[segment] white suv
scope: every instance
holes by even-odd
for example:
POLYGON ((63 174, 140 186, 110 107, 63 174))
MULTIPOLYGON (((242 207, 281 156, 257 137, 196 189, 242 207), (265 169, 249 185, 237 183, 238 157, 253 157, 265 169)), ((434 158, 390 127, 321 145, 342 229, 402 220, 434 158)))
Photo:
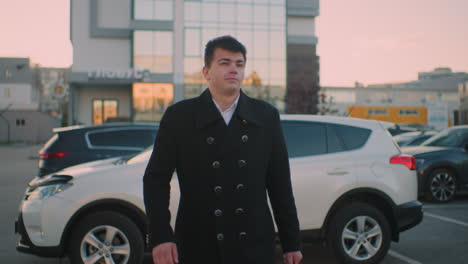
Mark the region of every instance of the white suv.
MULTIPOLYGON (((416 225, 422 220, 422 205, 417 200, 417 180, 414 157, 402 155, 387 130, 389 123, 351 118, 318 116, 284 115, 281 119, 290 158, 293 185, 304 241, 317 240, 325 241, 339 261, 345 263, 378 263, 386 254, 392 241, 398 241, 400 232, 416 225)), ((78 165, 31 181, 21 205, 21 211, 16 224, 16 231, 21 236, 17 246, 18 251, 44 256, 68 256, 72 263, 140 263, 146 246, 147 219, 145 215, 142 194, 142 179, 151 151, 151 149, 129 159, 115 158, 78 165)), ((176 212, 179 194, 177 177, 173 177, 170 207, 173 216, 176 212)))

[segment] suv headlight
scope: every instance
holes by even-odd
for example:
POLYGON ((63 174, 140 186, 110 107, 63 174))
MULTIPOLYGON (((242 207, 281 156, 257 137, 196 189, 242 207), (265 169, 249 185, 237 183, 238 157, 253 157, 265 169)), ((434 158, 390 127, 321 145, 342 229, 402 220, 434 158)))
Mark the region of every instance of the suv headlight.
POLYGON ((26 200, 33 200, 37 199, 42 200, 46 198, 50 197, 56 194, 64 191, 72 186, 72 184, 68 183, 64 183, 66 184, 58 184, 38 187, 31 192, 26 195, 26 200))
POLYGON ((32 191, 26 194, 26 200, 33 200, 38 199, 40 200, 45 199, 63 191, 71 187, 73 185, 69 183, 64 183, 66 184, 58 184, 45 186, 41 186, 36 188, 32 191))
POLYGON ((25 200, 45 199, 63 191, 69 188, 73 185, 71 181, 74 177, 67 175, 51 175, 44 177, 37 177, 31 181, 28 185, 28 191, 27 189, 25 200))

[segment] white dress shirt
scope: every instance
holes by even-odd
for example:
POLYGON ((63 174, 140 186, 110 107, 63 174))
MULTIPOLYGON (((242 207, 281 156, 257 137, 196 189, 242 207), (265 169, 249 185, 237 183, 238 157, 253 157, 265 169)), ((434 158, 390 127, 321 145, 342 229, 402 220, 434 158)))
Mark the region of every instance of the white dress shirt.
POLYGON ((220 112, 227 126, 232 118, 234 112, 238 103, 239 97, 240 96, 238 96, 232 105, 223 112, 220 107, 216 102, 214 99, 212 99, 216 106, 220 112))

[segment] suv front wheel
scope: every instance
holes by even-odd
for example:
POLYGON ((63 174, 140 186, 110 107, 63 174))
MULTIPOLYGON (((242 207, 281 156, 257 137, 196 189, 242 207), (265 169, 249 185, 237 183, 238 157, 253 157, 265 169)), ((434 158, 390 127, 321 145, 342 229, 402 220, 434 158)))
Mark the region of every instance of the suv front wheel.
POLYGON ((379 263, 385 256, 389 249, 391 240, 389 224, 384 215, 379 210, 372 206, 364 203, 351 203, 339 209, 332 217, 328 231, 327 238, 327 243, 334 255, 340 263, 357 263, 362 264, 379 263))
POLYGON ((71 263, 76 264, 92 264, 109 263, 122 264, 141 263, 143 259, 144 242, 143 237, 141 232, 135 223, 127 217, 121 214, 109 211, 105 211, 88 215, 79 221, 76 227, 73 231, 68 249, 68 253, 71 263))

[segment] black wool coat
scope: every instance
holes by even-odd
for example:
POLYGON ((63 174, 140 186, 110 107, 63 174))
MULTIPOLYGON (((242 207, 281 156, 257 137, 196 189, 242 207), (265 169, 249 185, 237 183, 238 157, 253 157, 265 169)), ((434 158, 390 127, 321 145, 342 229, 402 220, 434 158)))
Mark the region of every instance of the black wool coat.
POLYGON ((300 250, 299 223, 291 183, 288 156, 280 124, 278 111, 268 103, 248 97, 241 91, 237 107, 228 126, 212 100, 210 92, 207 88, 199 97, 182 101, 169 107, 162 118, 152 154, 144 174, 144 200, 149 222, 149 238, 150 248, 165 242, 176 242, 179 250, 179 259, 182 264, 196 264, 241 263, 245 264, 274 263, 274 242, 275 234, 273 218, 268 203, 269 197, 283 250, 287 252, 300 250), (170 190, 170 179, 176 169, 180 190, 180 198, 174 233, 170 225, 170 213, 168 209, 170 190))

